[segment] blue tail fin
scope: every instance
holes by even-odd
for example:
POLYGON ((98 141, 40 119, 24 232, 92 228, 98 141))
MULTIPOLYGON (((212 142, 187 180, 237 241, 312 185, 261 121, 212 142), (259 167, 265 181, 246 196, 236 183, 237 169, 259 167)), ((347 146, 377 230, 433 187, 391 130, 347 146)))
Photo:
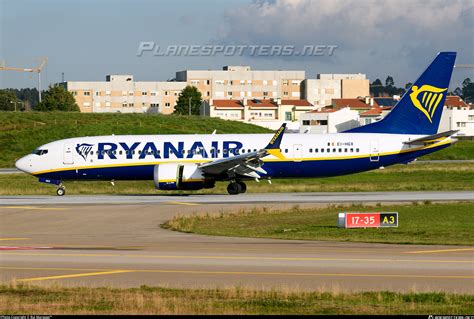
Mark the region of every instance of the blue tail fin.
POLYGON ((413 134, 428 135, 437 133, 438 128, 453 69, 456 56, 456 52, 440 52, 429 66, 395 106, 391 112, 383 120, 346 131, 348 133, 381 133, 404 134, 413 134))

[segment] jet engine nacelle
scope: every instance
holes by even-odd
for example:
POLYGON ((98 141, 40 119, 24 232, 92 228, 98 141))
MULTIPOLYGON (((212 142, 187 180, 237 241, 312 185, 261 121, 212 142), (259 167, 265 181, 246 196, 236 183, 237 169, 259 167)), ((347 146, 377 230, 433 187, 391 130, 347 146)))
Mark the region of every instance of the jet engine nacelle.
POLYGON ((215 185, 215 180, 210 180, 205 178, 202 172, 197 165, 192 163, 188 164, 170 163, 156 165, 154 168, 154 182, 156 189, 163 190, 197 190, 205 188, 213 188, 215 185))

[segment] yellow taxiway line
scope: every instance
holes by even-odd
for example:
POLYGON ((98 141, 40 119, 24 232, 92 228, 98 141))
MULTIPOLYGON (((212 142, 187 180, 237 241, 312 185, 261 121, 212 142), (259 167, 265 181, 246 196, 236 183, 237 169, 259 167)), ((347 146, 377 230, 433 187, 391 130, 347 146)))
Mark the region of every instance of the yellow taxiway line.
POLYGON ((412 251, 406 252, 404 253, 411 254, 415 254, 434 253, 438 253, 451 252, 470 251, 474 251, 474 248, 460 248, 458 249, 448 249, 434 250, 430 250, 412 251))
POLYGON ((0 209, 16 209, 35 210, 57 210, 55 211, 69 210, 69 208, 50 207, 44 207, 26 206, 0 206, 0 209))
POLYGON ((105 269, 97 271, 101 269, 59 268, 43 268, 33 267, 29 268, 25 267, 0 267, 0 269, 17 270, 46 270, 69 271, 95 271, 93 272, 76 274, 29 278, 19 279, 17 280, 25 282, 73 278, 80 277, 127 273, 168 273, 187 274, 202 275, 245 275, 268 276, 298 276, 321 277, 366 277, 389 278, 403 278, 448 279, 474 279, 474 276, 452 275, 422 275, 400 274, 385 274, 341 273, 320 273, 298 272, 269 272, 247 271, 212 271, 160 269, 117 269, 115 270, 105 269))
POLYGON ((164 202, 164 204, 168 204, 181 205, 194 206, 198 206, 201 205, 197 203, 185 202, 178 202, 170 201, 168 202, 164 202))
POLYGON ((114 270, 112 271, 93 272, 89 273, 72 274, 66 275, 59 275, 55 276, 39 277, 31 278, 17 279, 17 281, 26 282, 36 281, 51 280, 60 279, 73 278, 80 277, 93 276, 106 275, 122 273, 126 273, 133 272, 133 270, 114 270))

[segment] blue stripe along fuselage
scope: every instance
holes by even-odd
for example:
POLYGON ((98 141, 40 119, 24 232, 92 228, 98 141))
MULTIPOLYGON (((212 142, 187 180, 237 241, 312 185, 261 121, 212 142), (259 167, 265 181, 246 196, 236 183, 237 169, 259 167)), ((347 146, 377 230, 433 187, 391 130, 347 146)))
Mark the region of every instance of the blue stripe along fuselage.
MULTIPOLYGON (((374 162, 370 161, 369 157, 344 159, 312 160, 295 161, 291 160, 285 161, 266 161, 262 167, 267 173, 261 177, 270 176, 274 178, 324 177, 336 176, 360 172, 400 163, 408 162, 418 157, 450 146, 450 144, 445 144, 431 148, 396 154, 380 156, 379 161, 374 162)), ((125 166, 103 167, 80 169, 73 168, 66 170, 36 174, 37 177, 61 180, 153 180, 153 172, 155 164, 139 165, 135 165, 131 166, 125 166)))

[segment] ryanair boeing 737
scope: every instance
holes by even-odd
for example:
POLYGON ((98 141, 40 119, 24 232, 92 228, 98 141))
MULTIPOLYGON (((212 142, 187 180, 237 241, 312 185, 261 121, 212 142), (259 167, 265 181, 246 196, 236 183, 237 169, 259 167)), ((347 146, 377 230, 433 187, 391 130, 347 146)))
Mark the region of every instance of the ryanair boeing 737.
POLYGON ((281 126, 274 136, 265 134, 157 135, 136 135, 81 137, 59 140, 41 146, 16 162, 16 167, 20 170, 38 177, 40 182, 57 185, 57 195, 65 195, 64 181, 75 180, 153 180, 156 188, 162 190, 196 190, 214 187, 216 181, 229 181, 228 190, 229 194, 245 193, 246 189, 245 181, 255 179, 325 177, 356 173, 400 163, 407 163, 421 156, 446 148, 456 141, 451 137, 457 131, 437 132, 456 56, 455 52, 441 52, 413 85, 403 96, 390 113, 380 121, 336 134, 284 134, 285 124, 281 126))

